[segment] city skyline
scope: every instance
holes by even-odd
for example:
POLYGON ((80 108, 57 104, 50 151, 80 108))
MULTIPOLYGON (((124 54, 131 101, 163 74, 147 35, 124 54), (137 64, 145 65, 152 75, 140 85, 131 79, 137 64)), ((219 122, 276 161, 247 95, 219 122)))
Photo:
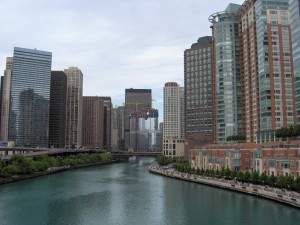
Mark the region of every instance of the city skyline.
MULTIPOLYGON (((3 0, 0 11, 3 18, 0 23, 4 29, 5 35, 0 38, 1 47, 0 58, 0 70, 4 71, 6 57, 12 56, 13 46, 49 51, 53 53, 52 70, 62 70, 70 66, 76 66, 82 70, 84 77, 83 96, 111 96, 113 104, 121 105, 124 101, 124 88, 149 88, 153 90, 154 107, 162 111, 163 87, 165 82, 175 81, 183 86, 184 73, 183 64, 183 51, 201 36, 211 35, 210 25, 208 19, 209 15, 219 10, 223 10, 229 2, 219 1, 169 1, 159 2, 133 1, 129 3, 117 2, 99 2, 93 1, 86 5, 83 1, 46 2, 42 3, 35 0, 29 2, 16 0, 10 1, 3 0), (6 26, 8 22, 5 18, 10 18, 9 22, 10 26, 6 26), (107 77, 111 79, 102 79, 107 77), (38 22, 35 18, 39 18, 38 22)), ((243 0, 233 1, 241 5, 243 0)))

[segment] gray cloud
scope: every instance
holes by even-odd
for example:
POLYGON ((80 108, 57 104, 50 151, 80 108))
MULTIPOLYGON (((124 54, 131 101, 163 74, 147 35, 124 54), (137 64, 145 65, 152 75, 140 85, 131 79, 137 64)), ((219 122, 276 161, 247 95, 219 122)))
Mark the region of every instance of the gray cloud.
MULTIPOLYGON (((1 29, 0 44, 0 69, 4 70, 6 56, 12 56, 14 46, 33 48, 53 52, 53 61, 52 66, 53 70, 62 70, 70 66, 78 66, 84 74, 84 95, 111 96, 114 104, 120 105, 124 100, 125 88, 152 88, 153 98, 158 100, 153 105, 161 110, 162 94, 164 83, 170 81, 175 81, 183 85, 183 51, 193 43, 197 41, 198 37, 211 34, 210 25, 207 18, 212 13, 224 10, 229 3, 219 0, 212 1, 206 0, 153 0, 149 1, 143 0, 59 0, 0 0, 0 25, 1 29)), ((244 1, 240 0, 235 2, 240 3, 244 1)))

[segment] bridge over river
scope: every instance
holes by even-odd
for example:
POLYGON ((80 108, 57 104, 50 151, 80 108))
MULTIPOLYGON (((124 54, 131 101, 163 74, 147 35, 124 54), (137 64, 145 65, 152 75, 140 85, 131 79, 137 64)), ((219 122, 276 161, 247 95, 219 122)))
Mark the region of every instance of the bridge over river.
POLYGON ((74 154, 87 153, 108 153, 112 154, 114 159, 125 159, 134 156, 156 156, 162 153, 160 152, 139 152, 117 151, 112 151, 93 149, 67 149, 61 148, 63 149, 45 148, 37 148, 15 147, 8 147, 6 148, 0 148, 0 157, 5 160, 8 160, 12 155, 17 154, 22 154, 27 157, 36 157, 40 155, 59 156, 66 156, 74 154))

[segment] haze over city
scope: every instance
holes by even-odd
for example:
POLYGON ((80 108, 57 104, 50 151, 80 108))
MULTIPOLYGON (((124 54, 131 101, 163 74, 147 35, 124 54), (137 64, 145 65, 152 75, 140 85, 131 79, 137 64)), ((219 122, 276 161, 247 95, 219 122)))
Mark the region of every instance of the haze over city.
MULTIPOLYGON (((215 12, 224 10, 229 3, 225 1, 191 0, 184 1, 174 0, 161 1, 157 0, 151 1, 140 0, 122 1, 118 0, 108 1, 89 1, 77 0, 73 1, 67 0, 63 1, 27 0, 0 0, 1 6, 0 11, 1 17, 0 24, 2 31, 0 39, 0 70, 4 71, 6 57, 12 56, 14 46, 49 51, 53 53, 52 70, 62 70, 71 66, 76 66, 82 70, 84 76, 83 91, 84 96, 111 96, 113 104, 121 105, 124 101, 125 88, 151 88, 153 95, 153 107, 159 109, 162 116, 162 90, 165 82, 172 81, 177 82, 183 87, 183 51, 188 48, 201 36, 211 35, 211 31, 208 16, 215 12)), ((233 1, 240 4, 244 1, 233 1)))

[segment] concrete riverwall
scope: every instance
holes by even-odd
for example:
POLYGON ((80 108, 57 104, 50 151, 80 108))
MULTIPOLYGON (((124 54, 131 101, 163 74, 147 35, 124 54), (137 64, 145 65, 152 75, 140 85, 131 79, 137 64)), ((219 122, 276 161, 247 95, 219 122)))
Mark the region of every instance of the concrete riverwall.
POLYGON ((5 178, 1 178, 0 176, 0 185, 17 181, 29 179, 42 176, 49 175, 55 173, 62 172, 68 170, 86 167, 93 166, 108 164, 119 162, 118 160, 114 160, 106 162, 101 162, 86 164, 74 166, 72 166, 52 167, 49 168, 45 171, 36 172, 31 174, 15 175, 14 175, 11 177, 5 178))
POLYGON ((159 166, 156 162, 149 166, 149 171, 153 173, 159 174, 165 176, 192 182, 204 184, 208 185, 227 189, 253 195, 270 199, 287 204, 300 208, 300 194, 296 192, 278 189, 279 188, 274 188, 267 186, 257 185, 245 183, 222 179, 191 174, 183 173, 177 171, 173 168, 166 168, 159 166))

